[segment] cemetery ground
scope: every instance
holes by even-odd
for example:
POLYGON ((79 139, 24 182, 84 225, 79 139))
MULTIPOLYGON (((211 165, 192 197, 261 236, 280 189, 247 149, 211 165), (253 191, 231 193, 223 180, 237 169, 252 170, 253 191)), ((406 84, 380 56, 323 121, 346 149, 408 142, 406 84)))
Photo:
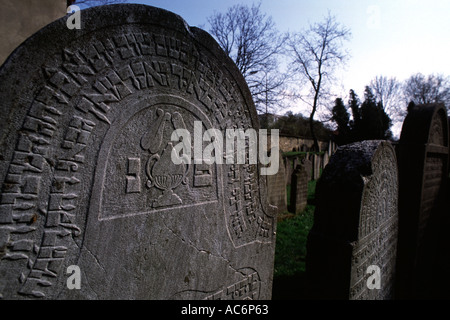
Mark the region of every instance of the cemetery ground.
MULTIPOLYGON (((308 204, 304 210, 295 214, 287 212, 281 213, 278 218, 277 231, 277 236, 275 252, 275 259, 273 289, 273 300, 286 299, 303 299, 307 298, 305 277, 306 245, 308 234, 313 224, 315 205, 315 189, 317 180, 312 180, 308 182, 308 204)), ((288 204, 290 203, 289 194, 290 185, 287 186, 288 204)))

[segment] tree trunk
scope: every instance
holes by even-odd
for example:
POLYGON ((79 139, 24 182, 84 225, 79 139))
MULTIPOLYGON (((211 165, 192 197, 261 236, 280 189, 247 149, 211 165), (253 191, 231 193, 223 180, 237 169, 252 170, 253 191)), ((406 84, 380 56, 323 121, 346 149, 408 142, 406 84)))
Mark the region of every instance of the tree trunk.
MULTIPOLYGON (((321 63, 319 66, 319 79, 317 85, 317 87, 315 87, 315 93, 314 98, 312 111, 310 115, 309 121, 310 125, 310 129, 313 140, 313 151, 319 152, 320 151, 318 142, 314 129, 314 116, 316 112, 319 94, 320 87, 322 78, 321 71, 321 63)), ((313 85, 314 87, 314 82, 313 85)))
POLYGON ((316 107, 314 104, 313 109, 309 119, 310 129, 313 140, 313 151, 317 151, 316 152, 320 151, 318 142, 317 138, 315 134, 314 127, 314 115, 316 111, 316 107))

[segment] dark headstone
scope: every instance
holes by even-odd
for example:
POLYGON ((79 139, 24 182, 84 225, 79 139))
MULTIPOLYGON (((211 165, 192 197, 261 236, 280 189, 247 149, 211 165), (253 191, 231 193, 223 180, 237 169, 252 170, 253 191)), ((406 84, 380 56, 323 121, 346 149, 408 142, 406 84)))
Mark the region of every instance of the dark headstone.
POLYGON ((399 216, 400 214, 398 265, 398 297, 403 298, 424 298, 430 296, 433 287, 432 280, 434 260, 437 256, 439 229, 444 214, 448 216, 448 212, 444 212, 445 192, 448 174, 449 139, 447 114, 444 106, 436 104, 411 106, 403 124, 400 141, 398 146, 400 187, 399 194, 399 216))
POLYGON ((286 181, 290 182, 291 177, 294 170, 295 169, 294 164, 296 157, 285 157, 285 171, 286 181))
POLYGON ((283 158, 280 151, 279 162, 280 160, 278 172, 274 175, 268 175, 267 177, 268 199, 269 203, 277 207, 279 213, 287 211, 287 194, 286 187, 287 185, 285 175, 285 168, 283 158))
POLYGON ((321 162, 321 156, 317 154, 312 154, 310 156, 312 168, 312 180, 318 180, 320 176, 321 162))
POLYGON ((396 260, 398 218, 397 201, 398 182, 396 156, 390 143, 382 141, 364 141, 339 147, 329 162, 317 184, 316 191, 317 202, 313 227, 308 235, 306 267, 310 293, 313 298, 324 299, 389 299, 393 297, 395 264, 396 260), (378 267, 380 277, 376 287, 372 287, 373 273, 378 267))
POLYGON ((299 164, 293 172, 291 177, 290 212, 294 213, 298 213, 303 211, 307 204, 308 177, 306 170, 304 166, 299 164))
POLYGON ((325 168, 329 161, 330 155, 331 154, 327 151, 325 151, 323 157, 323 168, 325 168))
POLYGON ((49 25, 30 38, 13 53, 0 70, 0 153, 0 293, 4 299, 37 298, 60 299, 267 299, 271 297, 276 220, 274 208, 267 205, 265 179, 259 179, 260 164, 175 164, 171 159, 171 133, 176 129, 186 129, 193 135, 194 121, 201 121, 203 129, 258 128, 257 114, 244 78, 210 35, 198 28, 190 27, 178 15, 152 7, 132 4, 95 7, 81 12, 81 29, 68 30, 65 17, 49 25), (68 280, 76 282, 76 267, 81 271, 81 288, 69 289, 68 280))
POLYGON ((307 178, 309 182, 310 181, 312 180, 312 165, 311 160, 305 157, 306 158, 302 159, 302 164, 304 167, 307 174, 307 178))

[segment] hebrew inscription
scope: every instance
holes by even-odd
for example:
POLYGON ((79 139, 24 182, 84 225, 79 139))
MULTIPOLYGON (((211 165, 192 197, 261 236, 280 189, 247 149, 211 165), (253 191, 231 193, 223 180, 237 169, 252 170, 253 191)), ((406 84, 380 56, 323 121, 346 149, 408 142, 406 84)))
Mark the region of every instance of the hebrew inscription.
POLYGON ((394 291, 398 227, 398 175, 394 150, 388 147, 380 147, 372 160, 372 169, 373 173, 366 181, 362 198, 358 236, 358 240, 353 248, 352 257, 350 291, 350 299, 394 299, 394 291), (371 290, 367 286, 367 275, 366 271, 370 265, 376 265, 381 269, 382 285, 379 290, 371 290))
POLYGON ((175 164, 170 157, 176 143, 170 136, 175 129, 185 129, 193 134, 194 122, 201 122, 203 131, 210 129, 258 128, 256 112, 245 82, 235 67, 211 37, 202 30, 188 27, 181 18, 169 12, 144 5, 114 5, 84 10, 85 21, 92 21, 75 33, 67 33, 64 18, 45 28, 18 48, 0 70, 1 131, 0 178, 1 187, 0 210, 0 295, 7 299, 162 299, 186 297, 176 293, 197 290, 212 294, 220 289, 224 298, 270 298, 276 223, 275 209, 267 204, 265 182, 259 175, 259 164, 219 164, 196 163, 193 158, 183 158, 180 164, 175 164), (79 266, 83 281, 79 290, 66 290, 65 270, 72 265, 79 266), (58 38, 59 42, 49 45, 47 38, 58 38), (26 68, 27 78, 17 69, 26 68))

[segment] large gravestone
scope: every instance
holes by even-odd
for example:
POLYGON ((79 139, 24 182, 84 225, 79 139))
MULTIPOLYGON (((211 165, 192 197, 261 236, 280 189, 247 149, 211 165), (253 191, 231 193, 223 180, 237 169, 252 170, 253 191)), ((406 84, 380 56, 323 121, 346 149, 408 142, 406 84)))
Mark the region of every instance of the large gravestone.
POLYGON ((306 268, 311 297, 322 299, 389 299, 393 297, 397 242, 398 214, 397 203, 398 177, 395 151, 389 142, 379 141, 365 141, 341 146, 331 158, 317 184, 316 195, 317 202, 313 227, 308 235, 306 268))
POLYGON ((185 161, 175 165, 170 156, 175 142, 171 142, 171 133, 176 129, 185 129, 193 135, 195 122, 201 124, 201 129, 258 128, 257 114, 246 83, 234 64, 206 32, 189 26, 176 14, 144 5, 114 5, 81 11, 81 29, 68 30, 65 17, 51 24, 30 38, 12 54, 0 70, 1 135, 0 174, 1 192, 0 215, 0 294, 4 299, 36 298, 59 299, 267 299, 271 298, 276 220, 274 207, 267 205, 265 179, 260 179, 260 164, 210 164, 185 161), (80 289, 69 289, 68 280, 76 284, 77 267, 81 275, 80 289))
POLYGON ((410 105, 407 116, 404 121, 398 149, 399 157, 399 175, 400 179, 399 206, 400 222, 399 231, 398 274, 398 298, 424 298, 431 297, 434 285, 432 278, 435 273, 435 265, 440 254, 437 250, 439 246, 439 231, 444 215, 448 215, 445 208, 446 186, 448 175, 449 138, 447 114, 444 106, 439 104, 431 104, 427 105, 410 105))

